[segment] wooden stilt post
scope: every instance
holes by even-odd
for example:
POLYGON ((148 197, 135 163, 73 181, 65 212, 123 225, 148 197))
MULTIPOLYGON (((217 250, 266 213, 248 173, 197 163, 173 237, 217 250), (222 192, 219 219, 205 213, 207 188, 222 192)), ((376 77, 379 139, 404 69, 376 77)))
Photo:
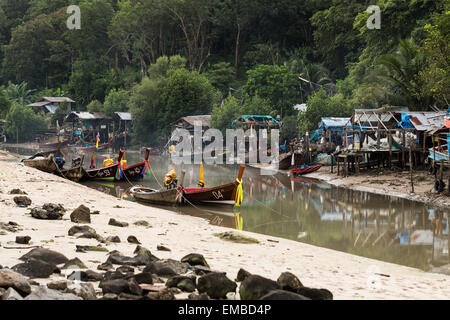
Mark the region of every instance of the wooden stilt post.
POLYGON ((389 142, 389 159, 388 164, 389 162, 389 167, 393 166, 392 165, 391 161, 392 159, 392 133, 389 131, 388 130, 389 140, 388 138, 389 142))
POLYGON ((413 174, 412 157, 412 146, 410 146, 409 149, 409 157, 410 173, 411 189, 411 193, 414 193, 414 187, 413 178, 413 174))

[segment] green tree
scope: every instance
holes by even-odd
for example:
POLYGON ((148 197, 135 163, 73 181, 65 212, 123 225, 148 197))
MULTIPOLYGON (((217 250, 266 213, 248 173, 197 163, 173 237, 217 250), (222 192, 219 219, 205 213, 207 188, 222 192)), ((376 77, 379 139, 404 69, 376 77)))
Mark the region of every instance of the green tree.
POLYGON ((299 132, 297 116, 293 115, 282 118, 283 119, 282 126, 280 132, 280 141, 284 142, 285 141, 290 141, 299 136, 299 132))
POLYGON ((130 96, 130 92, 126 90, 120 89, 112 89, 109 93, 105 100, 103 108, 104 111, 107 116, 113 116, 115 112, 126 112, 128 111, 130 96))
POLYGON ((231 125, 233 120, 237 119, 242 113, 242 109, 240 104, 236 98, 230 94, 229 94, 227 98, 221 103, 214 106, 211 115, 211 126, 216 129, 221 130, 224 135, 226 134, 226 129, 231 129, 231 125))
POLYGON ((65 102, 60 103, 54 114, 52 114, 51 119, 51 123, 56 126, 57 120, 60 125, 64 124, 63 123, 65 118, 68 114, 68 103, 64 101, 65 102))
POLYGON ((8 98, 6 90, 4 86, 0 86, 0 118, 2 118, 8 113, 11 103, 9 99, 8 98))
POLYGON ((100 101, 96 100, 94 100, 88 104, 87 109, 88 112, 102 112, 103 110, 103 105, 100 101))
POLYGON ((43 116, 37 114, 30 108, 22 105, 18 103, 13 103, 7 115, 6 120, 7 122, 5 127, 7 135, 10 139, 16 139, 18 134, 19 141, 25 141, 34 138, 36 133, 47 128, 46 122, 43 116))
POLYGON ((25 81, 19 84, 14 84, 10 82, 9 82, 7 87, 6 89, 6 93, 8 98, 11 103, 17 103, 22 105, 26 105, 31 103, 34 98, 33 93, 36 91, 28 89, 28 85, 25 81))
POLYGON ((260 65, 252 70, 248 71, 248 80, 244 87, 244 92, 250 96, 254 96, 257 95, 264 99, 268 100, 273 110, 276 110, 281 116, 285 115, 294 114, 293 106, 300 101, 299 78, 291 71, 289 71, 287 66, 265 65, 260 65))
POLYGON ((213 86, 219 90, 225 98, 227 96, 230 90, 230 86, 234 79, 234 72, 233 68, 230 63, 226 62, 222 62, 215 64, 210 67, 205 74, 213 86))

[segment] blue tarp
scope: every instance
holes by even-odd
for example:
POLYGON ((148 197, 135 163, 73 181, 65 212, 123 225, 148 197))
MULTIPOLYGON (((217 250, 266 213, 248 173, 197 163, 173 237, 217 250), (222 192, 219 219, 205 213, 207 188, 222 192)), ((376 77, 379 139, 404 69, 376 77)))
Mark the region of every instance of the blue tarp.
POLYGON ((322 117, 321 120, 319 127, 310 138, 311 141, 318 140, 320 139, 324 130, 325 129, 334 133, 340 132, 342 138, 344 131, 345 127, 349 128, 353 128, 351 123, 350 118, 325 117, 322 117))

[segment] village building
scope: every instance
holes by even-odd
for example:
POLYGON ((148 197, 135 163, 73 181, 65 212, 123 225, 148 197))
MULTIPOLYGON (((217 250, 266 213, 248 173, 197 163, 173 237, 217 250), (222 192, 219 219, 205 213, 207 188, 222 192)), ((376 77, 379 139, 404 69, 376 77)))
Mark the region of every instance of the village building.
POLYGON ((196 124, 200 124, 202 128, 202 134, 206 131, 211 127, 211 115, 197 115, 195 116, 186 116, 179 119, 171 124, 172 128, 172 134, 173 136, 173 132, 177 129, 183 129, 188 130, 193 137, 194 133, 194 128, 196 124))
POLYGON ((67 111, 70 113, 72 109, 72 103, 76 103, 73 100, 67 97, 44 97, 42 98, 36 102, 28 105, 27 106, 32 108, 36 113, 39 112, 43 112, 46 114, 51 113, 49 114, 54 114, 56 110, 62 103, 66 102, 67 104, 67 111))
POLYGON ((110 140, 113 129, 113 119, 107 116, 102 112, 71 112, 66 118, 64 122, 67 123, 72 123, 72 132, 74 137, 79 137, 82 142, 89 143, 95 141, 97 133, 100 133, 100 139, 102 142, 106 142, 110 140))
POLYGON ((280 129, 282 124, 281 122, 268 115, 241 115, 240 117, 232 122, 232 129, 242 129, 245 131, 251 128, 258 131, 260 129, 266 129, 269 131, 272 129, 280 129))

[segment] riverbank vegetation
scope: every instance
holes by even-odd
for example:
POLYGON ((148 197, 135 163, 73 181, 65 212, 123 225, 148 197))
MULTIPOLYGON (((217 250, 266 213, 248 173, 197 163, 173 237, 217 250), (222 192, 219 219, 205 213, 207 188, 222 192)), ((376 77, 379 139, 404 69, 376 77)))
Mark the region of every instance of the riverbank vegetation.
MULTIPOLYGON (((117 111, 129 111, 133 114, 134 137, 136 142, 156 144, 168 138, 170 123, 185 115, 212 114, 212 125, 224 131, 238 115, 248 113, 279 115, 291 127, 284 130, 285 139, 316 127, 321 116, 348 116, 354 108, 378 108, 386 105, 406 106, 413 110, 429 110, 434 106, 445 108, 449 106, 450 87, 449 64, 450 0, 376 0, 381 10, 381 29, 368 29, 367 24, 370 14, 365 11, 374 1, 328 0, 286 0, 278 1, 256 0, 237 1, 233 0, 108 0, 0 0, 0 117, 11 121, 6 124, 8 135, 22 127, 11 114, 20 107, 28 115, 27 104, 43 96, 69 96, 76 101, 75 110, 104 111, 108 116, 117 111), (81 12, 81 30, 69 30, 66 26, 68 5, 79 5, 81 12), (306 112, 295 111, 294 104, 308 104, 306 112)), ((44 125, 43 115, 37 115, 36 126, 44 125)))

